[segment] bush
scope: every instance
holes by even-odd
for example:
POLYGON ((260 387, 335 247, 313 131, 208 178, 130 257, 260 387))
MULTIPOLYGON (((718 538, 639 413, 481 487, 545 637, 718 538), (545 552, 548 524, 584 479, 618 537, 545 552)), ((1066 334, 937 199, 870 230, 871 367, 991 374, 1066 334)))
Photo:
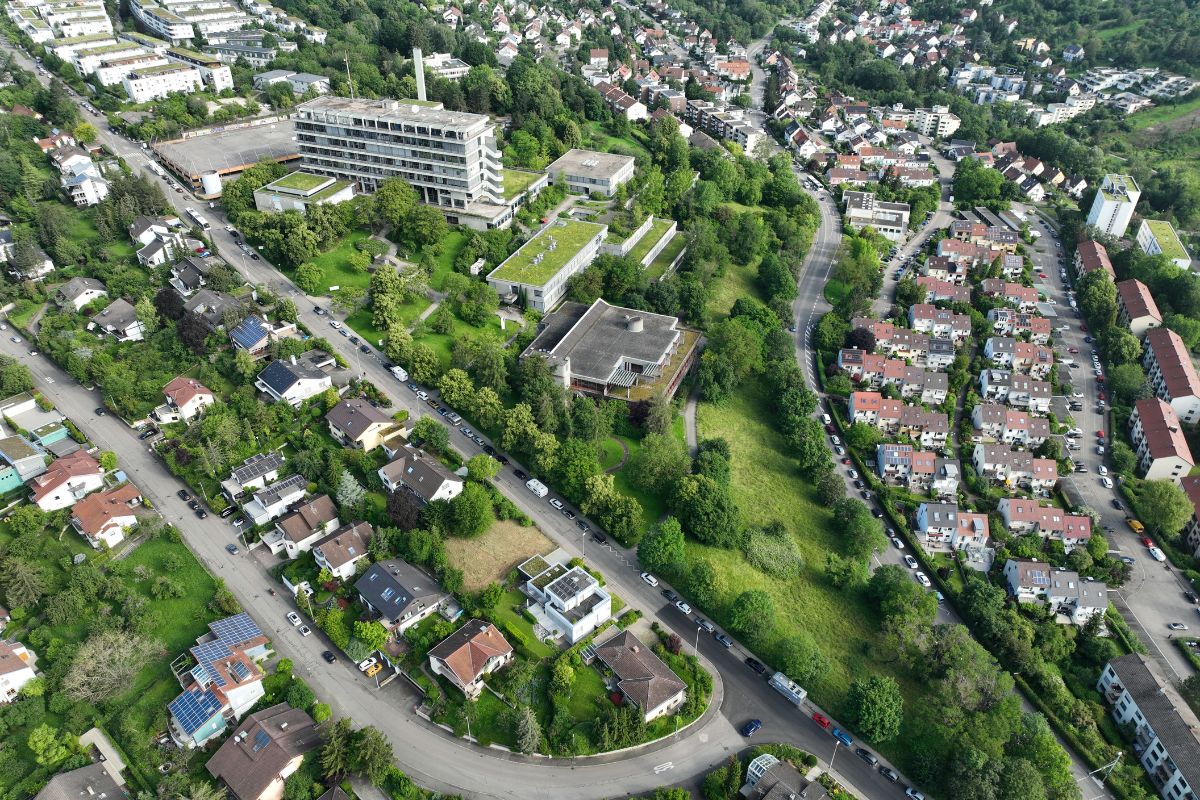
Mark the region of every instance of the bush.
POLYGON ((792 540, 788 537, 779 537, 771 536, 761 531, 754 531, 750 535, 744 548, 746 559, 750 564, 769 576, 783 580, 794 579, 798 577, 802 569, 803 564, 801 556, 792 540))

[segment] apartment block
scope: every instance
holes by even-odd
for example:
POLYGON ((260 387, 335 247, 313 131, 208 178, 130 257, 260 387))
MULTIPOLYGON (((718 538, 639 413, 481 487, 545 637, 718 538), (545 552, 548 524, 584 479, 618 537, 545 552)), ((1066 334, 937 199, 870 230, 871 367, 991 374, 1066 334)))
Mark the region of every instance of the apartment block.
POLYGON ((1118 321, 1127 327, 1136 336, 1140 338, 1150 329, 1160 327, 1162 323, 1162 316, 1147 286, 1135 278, 1116 283, 1118 306, 1118 321))
POLYGON ((1089 240, 1078 243, 1074 261, 1075 273, 1080 276, 1096 269, 1103 269, 1115 282, 1116 276, 1105 247, 1099 243, 1089 240))
POLYGON ((451 224, 463 224, 480 229, 504 227, 511 223, 513 213, 503 196, 500 160, 491 120, 484 115, 445 110, 440 103, 414 100, 372 100, 325 96, 298 105, 296 121, 297 140, 304 168, 309 172, 358 183, 362 191, 373 192, 385 178, 401 177, 416 189, 422 202, 440 209, 451 224))
POLYGON ((1131 436, 1144 477, 1149 480, 1168 479, 1178 483, 1181 477, 1186 476, 1195 464, 1178 418, 1170 405, 1158 398, 1137 400, 1130 418, 1131 436))
POLYGON ((1183 269, 1189 269, 1192 260, 1171 223, 1161 220, 1143 220, 1138 230, 1136 240, 1140 248, 1148 255, 1165 255, 1177 266, 1183 269))
POLYGON ((1184 424, 1191 425, 1200 420, 1200 381, 1186 346, 1176 333, 1167 328, 1157 328, 1149 331, 1146 336, 1143 363, 1150 384, 1157 397, 1168 403, 1184 424))
POLYGON ((1136 181, 1130 176, 1109 173, 1105 175, 1086 219, 1086 224, 1090 227, 1094 227, 1106 234, 1119 238, 1124 236, 1141 193, 1136 181))
POLYGON ((910 211, 910 204, 876 200, 875 194, 855 191, 844 192, 845 214, 848 224, 857 230, 868 226, 889 240, 899 242, 905 239, 909 223, 910 211))
POLYGON ((203 83, 200 73, 196 68, 180 64, 169 64, 138 69, 131 72, 122 82, 124 88, 131 101, 139 103, 163 98, 175 92, 191 93, 200 89, 203 83))
POLYGON ((960 118, 950 112, 948 106, 936 105, 930 108, 921 108, 915 109, 912 123, 913 129, 923 136, 942 138, 952 135, 960 127, 960 118))

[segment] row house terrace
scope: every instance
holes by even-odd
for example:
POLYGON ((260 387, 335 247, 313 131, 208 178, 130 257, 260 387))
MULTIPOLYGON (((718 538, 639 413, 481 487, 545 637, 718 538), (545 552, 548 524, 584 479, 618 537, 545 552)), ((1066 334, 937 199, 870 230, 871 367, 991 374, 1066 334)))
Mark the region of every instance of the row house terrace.
POLYGON ((1058 481, 1057 463, 1052 459, 1034 457, 1030 452, 1013 450, 1006 445, 980 443, 975 446, 973 453, 973 463, 977 473, 980 477, 1008 488, 1022 488, 1037 494, 1048 495, 1058 481))
POLYGON ((1050 435, 1049 420, 1004 405, 992 403, 979 403, 972 411, 972 421, 977 441, 994 440, 1005 444, 1035 448, 1041 445, 1050 435))
POLYGON ((1036 500, 1021 498, 1002 498, 999 503, 999 511, 1007 529, 1014 534, 1036 533, 1044 539, 1052 539, 1063 543, 1065 552, 1070 553, 1076 546, 1085 546, 1091 535, 1091 518, 1084 516, 1070 514, 1055 506, 1041 506, 1036 500))
POLYGON ((970 290, 965 286, 949 281, 927 275, 918 277, 917 282, 918 287, 923 291, 923 300, 927 304, 942 302, 969 304, 971 299, 970 290))
POLYGON ((1053 367, 1055 359, 1053 350, 1048 347, 1010 337, 988 337, 985 342, 983 353, 995 366, 1025 373, 1036 379, 1046 379, 1053 367))
POLYGON ((1034 379, 1019 373, 998 369, 985 369, 979 375, 980 393, 983 398, 1019 408, 1024 408, 1033 413, 1045 414, 1049 412, 1051 393, 1051 386, 1049 382, 1034 379))
POLYGON ((914 530, 920 544, 927 552, 946 551, 965 552, 971 566, 986 571, 990 566, 993 552, 991 548, 989 522, 986 514, 963 511, 954 503, 926 502, 917 507, 914 530))
POLYGON ((968 315, 956 313, 927 304, 917 304, 909 307, 908 318, 910 327, 917 332, 930 334, 934 338, 947 338, 960 345, 971 333, 971 321, 968 315))
POLYGON ((838 367, 846 371, 852 380, 876 389, 890 384, 896 386, 900 393, 901 398, 939 406, 945 402, 948 392, 948 376, 942 372, 935 372, 910 365, 899 359, 890 359, 884 356, 856 349, 844 349, 839 352, 838 367))
POLYGON ((949 420, 945 413, 928 411, 921 407, 908 405, 899 400, 884 398, 877 392, 853 392, 850 397, 849 405, 851 421, 870 425, 893 435, 911 438, 923 447, 939 448, 945 446, 949 435, 949 420))
POLYGON ((1016 283, 994 278, 983 279, 980 286, 982 293, 986 296, 998 298, 1015 307, 1022 312, 1028 313, 1036 310, 1038 301, 1038 294, 1035 289, 1016 283))
POLYGON ((930 278, 957 285, 966 286, 969 277, 970 263, 939 255, 932 255, 927 258, 922 270, 923 275, 930 278))
POLYGON ((922 493, 931 492, 942 498, 953 498, 957 492, 961 471, 956 460, 944 458, 931 451, 917 449, 911 445, 886 443, 877 446, 876 457, 876 471, 882 480, 907 487, 910 491, 922 493))
POLYGON ((1008 308, 995 308, 988 311, 987 320, 992 324, 993 332, 1003 336, 1024 336, 1036 344, 1043 345, 1047 344, 1052 333, 1052 325, 1049 319, 1036 315, 1024 313, 1008 308))

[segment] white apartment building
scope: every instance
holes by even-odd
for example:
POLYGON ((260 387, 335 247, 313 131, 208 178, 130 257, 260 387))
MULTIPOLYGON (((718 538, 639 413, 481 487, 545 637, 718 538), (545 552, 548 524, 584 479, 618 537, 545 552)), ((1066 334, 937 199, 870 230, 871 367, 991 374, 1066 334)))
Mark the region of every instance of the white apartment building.
POLYGON ((506 227, 512 220, 512 210, 503 198, 500 156, 494 139, 494 126, 488 116, 445 110, 440 103, 414 100, 372 100, 325 96, 298 105, 296 121, 297 139, 305 171, 356 182, 363 191, 372 192, 387 178, 400 177, 416 189, 422 201, 444 212, 449 223, 479 228, 506 227))
POLYGON ((1171 480, 1177 483, 1188 474, 1194 465, 1194 460, 1177 416, 1169 404, 1157 398, 1137 400, 1130 418, 1131 436, 1141 469, 1146 480, 1171 480))
POLYGON ((1184 342, 1175 332, 1167 328, 1156 328, 1147 332, 1143 360, 1149 382, 1156 396, 1168 403, 1184 424, 1191 425, 1200 420, 1200 380, 1184 342))
POLYGON ((1136 240, 1140 248, 1148 255, 1166 255, 1172 263, 1183 269, 1188 269, 1191 265, 1191 259, 1185 247, 1170 222, 1159 220, 1143 220, 1137 232, 1136 240))
POLYGON ((199 73, 205 84, 214 92, 220 92, 226 89, 233 89, 234 85, 230 67, 222 63, 216 56, 208 55, 179 47, 171 47, 164 50, 164 56, 171 61, 195 68, 199 73))
POLYGON ((1086 224, 1112 236, 1119 238, 1124 236, 1141 193, 1140 189, 1132 176, 1109 173, 1105 175, 1088 215, 1086 224))
POLYGON ((103 61, 94 71, 97 80, 104 86, 113 86, 122 85, 125 79, 135 72, 156 67, 169 65, 171 61, 153 52, 141 51, 137 53, 103 61))
POLYGON ((1097 689, 1111 706, 1112 716, 1121 727, 1130 726, 1134 733, 1134 751, 1140 754, 1139 761, 1148 774, 1150 780, 1165 800, 1178 800, 1195 797, 1196 787, 1200 789, 1200 763, 1193 757, 1200 744, 1196 731, 1200 730, 1200 720, 1178 693, 1172 682, 1162 677, 1148 658, 1140 654, 1128 654, 1114 659, 1107 664, 1098 681, 1097 689))
POLYGON ((942 138, 952 135, 960 126, 960 118, 950 112, 948 106, 936 105, 930 108, 919 108, 915 110, 912 121, 913 129, 923 136, 942 138))
POLYGON ((124 41, 115 43, 111 42, 105 43, 74 50, 69 60, 79 75, 85 78, 95 72, 102 63, 128 56, 140 55, 145 53, 145 49, 133 42, 124 41))
POLYGON ((133 15, 149 32, 174 44, 189 41, 195 37, 195 32, 191 23, 179 15, 148 0, 130 0, 129 6, 133 15))
POLYGON ((125 90, 131 101, 138 103, 163 98, 174 92, 192 93, 200 89, 203 83, 200 73, 196 68, 180 64, 168 64, 159 66, 140 69, 130 73, 122 82, 125 90))

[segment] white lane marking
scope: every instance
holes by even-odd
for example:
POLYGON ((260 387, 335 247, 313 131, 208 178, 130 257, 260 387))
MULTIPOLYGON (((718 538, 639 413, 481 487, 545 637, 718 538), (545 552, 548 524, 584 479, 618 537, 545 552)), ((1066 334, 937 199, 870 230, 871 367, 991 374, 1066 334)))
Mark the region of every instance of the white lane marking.
POLYGON ((655 766, 653 770, 655 774, 660 774, 663 772, 673 769, 673 762, 665 762, 665 763, 655 766))

